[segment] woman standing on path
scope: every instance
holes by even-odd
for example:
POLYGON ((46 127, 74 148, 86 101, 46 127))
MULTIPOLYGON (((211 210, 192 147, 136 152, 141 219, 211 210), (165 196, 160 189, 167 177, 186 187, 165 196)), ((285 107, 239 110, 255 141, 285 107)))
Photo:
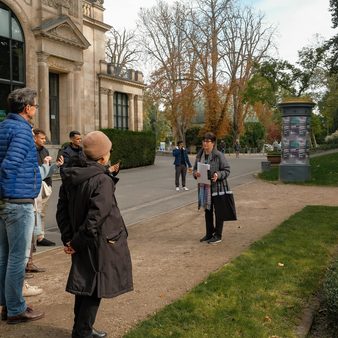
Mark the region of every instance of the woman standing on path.
POLYGON ((200 173, 197 171, 198 167, 198 162, 205 164, 209 164, 210 166, 209 174, 210 184, 198 183, 198 208, 204 207, 205 211, 206 235, 199 240, 202 242, 206 241, 210 244, 215 244, 221 242, 222 238, 223 224, 223 219, 215 210, 213 200, 213 193, 220 192, 224 192, 225 187, 224 180, 230 175, 230 167, 223 153, 217 150, 215 146, 216 138, 214 134, 208 131, 204 136, 202 143, 202 148, 197 155, 193 170, 194 179, 200 177, 200 173), (214 212, 215 214, 215 223, 214 220, 214 212))

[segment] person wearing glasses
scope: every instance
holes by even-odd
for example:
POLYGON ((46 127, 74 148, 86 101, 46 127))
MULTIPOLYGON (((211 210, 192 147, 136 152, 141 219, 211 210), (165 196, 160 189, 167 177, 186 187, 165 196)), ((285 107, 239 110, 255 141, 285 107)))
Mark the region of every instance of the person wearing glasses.
POLYGON ((210 184, 202 183, 198 183, 198 208, 204 207, 205 215, 206 233, 204 237, 200 239, 200 242, 206 242, 210 244, 216 244, 222 241, 223 222, 223 218, 215 212, 213 200, 213 193, 224 191, 224 184, 219 184, 228 177, 230 173, 230 167, 223 153, 219 151, 215 145, 216 143, 216 136, 211 132, 207 132, 204 136, 202 144, 202 149, 198 152, 193 169, 193 175, 195 179, 201 176, 200 172, 198 170, 198 162, 210 165, 210 169, 208 173, 210 184))
POLYGON ((0 290, 1 320, 7 320, 7 324, 15 324, 39 319, 43 317, 44 313, 33 309, 27 305, 22 293, 25 274, 25 269, 28 259, 31 246, 34 223, 34 199, 39 195, 41 184, 41 177, 38 164, 36 147, 33 139, 31 122, 35 115, 38 107, 36 102, 37 92, 29 88, 20 88, 10 93, 8 97, 9 113, 4 121, 0 123, 0 290))

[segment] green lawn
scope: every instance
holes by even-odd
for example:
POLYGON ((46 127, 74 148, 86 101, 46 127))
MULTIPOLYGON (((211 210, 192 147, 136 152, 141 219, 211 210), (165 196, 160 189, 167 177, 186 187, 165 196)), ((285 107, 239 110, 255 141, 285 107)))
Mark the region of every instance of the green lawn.
MULTIPOLYGON (((338 153, 333 153, 335 154, 331 154, 315 157, 310 159, 311 171, 311 178, 309 181, 302 183, 296 183, 299 184, 311 185, 334 186, 338 186, 338 153)), ((259 174, 259 178, 270 181, 274 181, 278 180, 279 174, 279 167, 273 167, 270 171, 261 173, 259 174)))
POLYGON ((249 337, 296 337, 295 329, 299 321, 299 317, 305 304, 309 298, 318 288, 338 242, 338 207, 311 206, 307 207, 284 222, 276 229, 259 241, 255 243, 243 254, 216 272, 181 299, 166 307, 154 316, 126 334, 127 338, 138 337, 249 337))

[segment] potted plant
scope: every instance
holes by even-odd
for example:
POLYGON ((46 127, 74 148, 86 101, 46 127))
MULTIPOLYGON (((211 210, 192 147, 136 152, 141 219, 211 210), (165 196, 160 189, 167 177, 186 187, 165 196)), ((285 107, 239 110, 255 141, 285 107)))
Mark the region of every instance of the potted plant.
POLYGON ((265 150, 267 155, 267 159, 271 164, 272 165, 279 165, 281 161, 281 153, 282 155, 281 148, 281 144, 276 141, 274 141, 273 145, 265 144, 264 147, 265 150))
POLYGON ((274 149, 276 150, 268 151, 267 152, 267 159, 271 164, 272 165, 279 165, 281 161, 281 150, 280 150, 274 149))

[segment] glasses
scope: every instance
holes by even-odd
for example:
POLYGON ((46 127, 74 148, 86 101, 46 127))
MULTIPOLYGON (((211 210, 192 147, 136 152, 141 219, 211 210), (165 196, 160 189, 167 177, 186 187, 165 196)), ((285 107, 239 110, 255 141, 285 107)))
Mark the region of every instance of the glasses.
POLYGON ((30 104, 27 106, 36 107, 34 108, 39 109, 39 104, 30 104))
POLYGON ((206 139, 202 141, 206 143, 211 143, 212 141, 213 140, 206 139))

